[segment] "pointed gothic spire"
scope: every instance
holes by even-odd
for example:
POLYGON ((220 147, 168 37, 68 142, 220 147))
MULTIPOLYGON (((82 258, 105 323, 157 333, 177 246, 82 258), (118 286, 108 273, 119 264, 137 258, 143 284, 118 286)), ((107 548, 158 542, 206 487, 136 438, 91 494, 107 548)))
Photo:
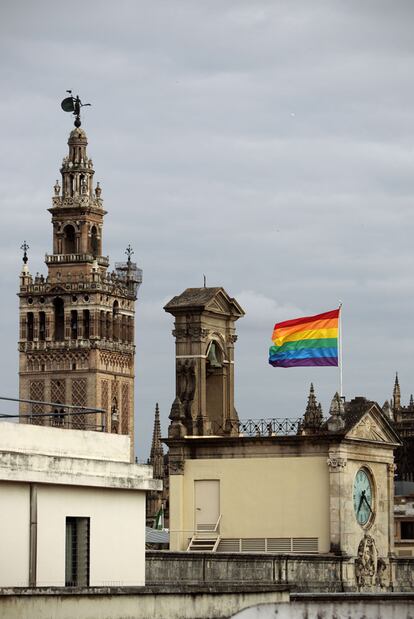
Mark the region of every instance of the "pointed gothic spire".
POLYGON ((395 381, 394 385, 392 403, 392 408, 394 413, 400 409, 401 407, 401 394, 398 376, 398 373, 396 373, 395 381))
POLYGON ((311 383, 310 388, 307 405, 304 416, 303 421, 301 425, 301 429, 304 434, 310 434, 308 433, 318 432, 322 423, 323 417, 321 404, 317 402, 314 389, 313 383, 311 383))
POLYGON ((162 478, 163 474, 163 448, 161 440, 161 428, 160 421, 159 408, 158 403, 156 403, 154 420, 154 424, 152 442, 151 450, 150 455, 150 463, 153 467, 153 474, 154 478, 158 479, 162 478))

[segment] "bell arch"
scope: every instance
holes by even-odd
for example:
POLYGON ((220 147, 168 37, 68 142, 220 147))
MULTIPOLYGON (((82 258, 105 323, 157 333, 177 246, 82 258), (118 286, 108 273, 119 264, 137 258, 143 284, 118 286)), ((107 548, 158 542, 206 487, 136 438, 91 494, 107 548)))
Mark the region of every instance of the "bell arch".
POLYGON ((76 234, 75 227, 71 224, 66 224, 63 230, 63 254, 72 254, 76 253, 76 234))

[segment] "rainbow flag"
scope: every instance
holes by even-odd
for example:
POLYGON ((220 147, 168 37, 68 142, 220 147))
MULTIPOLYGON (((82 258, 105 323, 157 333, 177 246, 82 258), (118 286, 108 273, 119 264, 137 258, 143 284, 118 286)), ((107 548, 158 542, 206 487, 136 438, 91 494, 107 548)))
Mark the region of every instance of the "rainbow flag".
POLYGON ((273 343, 269 351, 269 363, 274 367, 320 366, 338 366, 338 325, 340 308, 331 311, 308 317, 300 318, 277 323, 275 325, 272 337, 273 343))

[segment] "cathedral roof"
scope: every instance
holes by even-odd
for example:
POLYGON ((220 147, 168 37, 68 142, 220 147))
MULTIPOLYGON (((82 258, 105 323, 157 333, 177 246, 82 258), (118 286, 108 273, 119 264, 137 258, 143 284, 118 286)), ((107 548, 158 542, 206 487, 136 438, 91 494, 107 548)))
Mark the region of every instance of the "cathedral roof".
POLYGON ((223 313, 230 310, 233 315, 244 316, 244 311, 234 298, 231 298, 222 287, 201 287, 199 288, 188 288, 182 293, 174 297, 164 306, 164 310, 173 313, 176 309, 177 311, 190 309, 216 311, 223 313))

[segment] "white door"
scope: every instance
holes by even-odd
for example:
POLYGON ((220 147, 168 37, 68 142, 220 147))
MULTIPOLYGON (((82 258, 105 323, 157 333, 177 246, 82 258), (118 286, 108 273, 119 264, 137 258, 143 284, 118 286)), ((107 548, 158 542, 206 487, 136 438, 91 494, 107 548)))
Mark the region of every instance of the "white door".
POLYGON ((212 531, 214 530, 220 515, 220 480, 195 480, 195 527, 196 531, 212 531))

